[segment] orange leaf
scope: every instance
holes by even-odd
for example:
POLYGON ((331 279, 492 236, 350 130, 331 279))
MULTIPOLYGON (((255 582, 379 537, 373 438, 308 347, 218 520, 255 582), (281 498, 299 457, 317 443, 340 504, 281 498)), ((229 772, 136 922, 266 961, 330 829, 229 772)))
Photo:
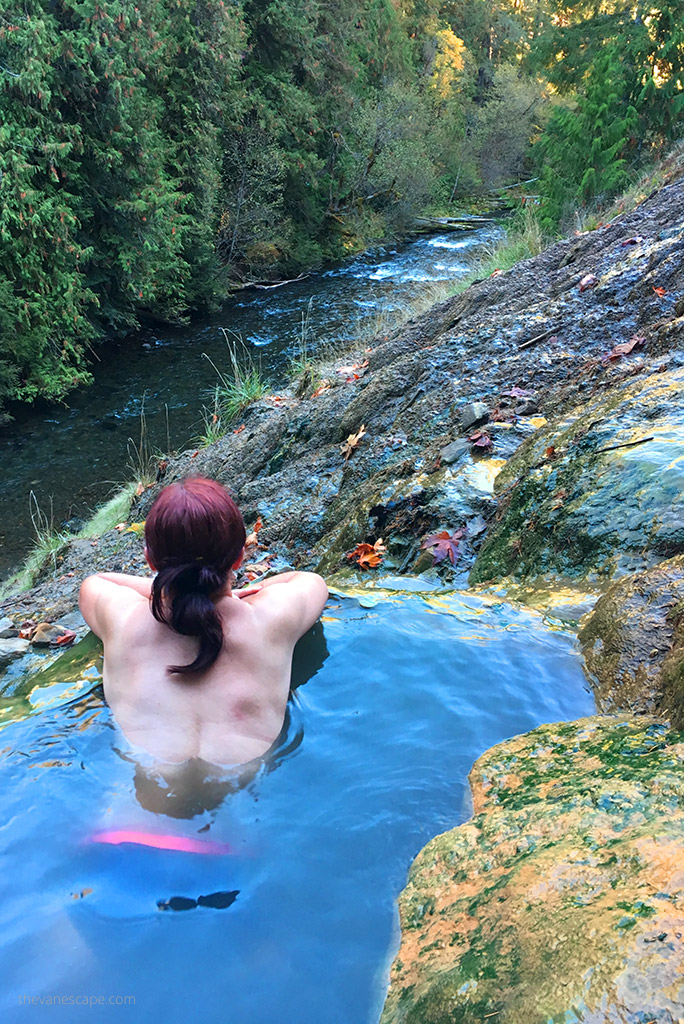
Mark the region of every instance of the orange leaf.
POLYGON ((386 550, 381 537, 372 545, 368 543, 361 543, 351 552, 347 554, 347 558, 356 560, 360 568, 374 568, 381 564, 383 554, 386 550))
POLYGON ((362 424, 357 432, 349 435, 344 443, 340 447, 345 457, 345 461, 348 461, 361 440, 366 433, 365 425, 362 424))

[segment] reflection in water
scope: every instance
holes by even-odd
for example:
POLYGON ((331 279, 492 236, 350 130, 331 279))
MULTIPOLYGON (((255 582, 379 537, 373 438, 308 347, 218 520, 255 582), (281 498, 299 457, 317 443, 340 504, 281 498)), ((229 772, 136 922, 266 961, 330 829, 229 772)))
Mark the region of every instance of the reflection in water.
MULTIPOLYGON (((303 739, 303 727, 299 724, 293 731, 291 711, 288 705, 280 734, 265 754, 249 763, 230 769, 211 764, 199 758, 194 758, 179 765, 157 763, 145 765, 128 752, 117 750, 121 758, 135 765, 134 783, 135 795, 142 808, 155 813, 178 819, 189 819, 217 809, 228 795, 246 787, 260 774, 270 773, 287 757, 300 747, 303 739)), ((299 640, 294 650, 291 681, 291 700, 296 702, 296 689, 310 680, 320 670, 328 656, 322 622, 318 622, 299 640)))

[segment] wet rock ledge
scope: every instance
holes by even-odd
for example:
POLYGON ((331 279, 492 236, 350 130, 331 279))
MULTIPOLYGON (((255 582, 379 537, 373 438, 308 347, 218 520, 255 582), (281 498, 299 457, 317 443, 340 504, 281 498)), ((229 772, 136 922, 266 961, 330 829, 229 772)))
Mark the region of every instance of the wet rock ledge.
POLYGON ((678 1024, 684 1011, 684 808, 682 797, 684 737, 651 718, 595 718, 562 725, 545 726, 494 747, 477 761, 470 776, 475 811, 470 821, 432 840, 416 858, 399 901, 403 940, 392 968, 390 990, 380 1024, 480 1024, 489 1020, 515 1024, 578 1024, 678 1024))

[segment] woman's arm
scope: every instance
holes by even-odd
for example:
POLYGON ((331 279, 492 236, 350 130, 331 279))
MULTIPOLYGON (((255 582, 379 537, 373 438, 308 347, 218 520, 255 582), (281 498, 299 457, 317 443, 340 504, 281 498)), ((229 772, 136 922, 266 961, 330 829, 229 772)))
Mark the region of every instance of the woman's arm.
POLYGON ((100 573, 87 577, 81 585, 79 595, 79 607, 87 624, 96 635, 104 640, 113 624, 126 615, 132 604, 137 603, 139 597, 149 599, 152 580, 120 574, 100 573))
POLYGON ((128 587, 145 597, 149 597, 150 595, 153 581, 152 577, 143 577, 117 573, 101 572, 96 574, 99 579, 105 580, 121 586, 128 587))

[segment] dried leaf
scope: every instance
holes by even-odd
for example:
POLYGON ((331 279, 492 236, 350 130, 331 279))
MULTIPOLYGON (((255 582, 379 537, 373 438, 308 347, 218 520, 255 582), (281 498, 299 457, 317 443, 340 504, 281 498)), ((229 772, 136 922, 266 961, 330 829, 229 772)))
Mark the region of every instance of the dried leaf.
POLYGON ((657 287, 653 286, 653 292, 661 298, 667 295, 667 290, 662 287, 657 287))
POLYGON ((493 446, 492 438, 485 432, 478 430, 468 436, 468 441, 475 447, 485 450, 491 449, 493 446))
POLYGON ((595 274, 586 274, 581 280, 579 284, 579 289, 580 293, 593 288, 599 283, 599 281, 595 274))
POLYGON ((336 372, 341 375, 345 376, 349 379, 358 379, 362 375, 355 372, 359 370, 364 371, 369 366, 369 362, 367 359, 360 363, 348 365, 337 368, 336 372))
POLYGON ((50 642, 50 646, 55 647, 60 647, 67 646, 73 643, 76 638, 76 633, 66 628, 63 633, 50 642))
POLYGON ((381 564, 386 548, 381 537, 372 545, 368 543, 361 543, 351 552, 346 555, 348 559, 356 561, 360 568, 374 568, 381 564))
POLYGON ((525 398, 533 397, 536 392, 523 389, 516 386, 511 388, 507 391, 501 392, 502 397, 525 398))
POLYGON ((358 431, 349 435, 344 443, 340 446, 341 450, 345 457, 345 461, 348 461, 351 456, 363 437, 366 433, 365 425, 362 424, 358 431))
POLYGON ((459 558, 461 553, 459 543, 465 532, 462 528, 451 534, 446 530, 437 534, 427 536, 421 545, 421 550, 431 550, 435 564, 439 564, 448 556, 453 566, 459 558))
POLYGON ((258 534, 264 524, 259 516, 256 521, 252 531, 247 537, 245 543, 246 548, 258 546, 258 534))
POLYGON ((624 356, 629 355, 635 348, 639 348, 645 345, 646 339, 642 336, 635 335, 628 342, 617 345, 606 355, 602 358, 604 362, 617 360, 624 356))

